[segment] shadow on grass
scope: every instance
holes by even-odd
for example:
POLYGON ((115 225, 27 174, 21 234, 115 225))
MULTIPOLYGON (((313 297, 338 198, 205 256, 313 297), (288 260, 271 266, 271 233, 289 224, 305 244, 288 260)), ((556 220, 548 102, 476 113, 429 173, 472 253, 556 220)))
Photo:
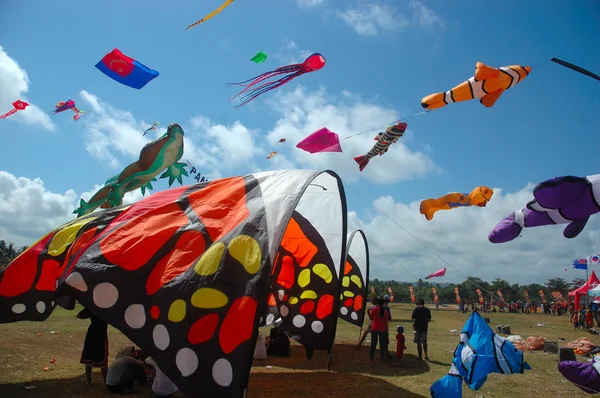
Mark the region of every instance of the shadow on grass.
MULTIPOLYGON (((401 376, 422 374, 429 371, 429 365, 424 361, 419 361, 415 355, 405 354, 401 360, 389 359, 383 364, 379 361, 379 349, 375 353, 375 363, 371 363, 368 358, 369 348, 365 346, 355 350, 352 345, 342 344, 336 344, 333 349, 333 356, 330 370, 341 373, 350 374, 368 374, 380 376, 401 376)), ((257 370, 268 367, 302 370, 323 370, 327 368, 328 356, 327 351, 315 351, 311 360, 306 358, 304 347, 292 344, 290 357, 270 357, 266 360, 254 361, 254 368, 257 370)))
POLYGON ((303 398, 310 396, 333 398, 364 397, 372 397, 376 391, 377 398, 424 398, 425 396, 414 393, 390 383, 377 377, 369 377, 364 375, 335 372, 322 371, 280 372, 253 372, 250 378, 247 398, 278 398, 282 397, 293 398, 303 398))

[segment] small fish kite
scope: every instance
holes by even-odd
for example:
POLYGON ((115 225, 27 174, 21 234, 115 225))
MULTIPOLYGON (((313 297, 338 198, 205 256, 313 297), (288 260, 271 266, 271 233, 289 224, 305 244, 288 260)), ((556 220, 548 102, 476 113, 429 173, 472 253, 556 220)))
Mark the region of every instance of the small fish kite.
POLYGON ((471 100, 475 98, 480 98, 480 103, 489 108, 493 106, 503 92, 513 87, 527 77, 531 71, 531 67, 527 66, 520 66, 516 65, 496 68, 492 68, 480 62, 476 63, 475 76, 446 92, 435 93, 423 98, 421 102, 422 107, 428 110, 438 109, 451 103, 471 100))
POLYGON ((6 113, 0 116, 0 119, 4 119, 20 110, 24 110, 29 104, 26 102, 19 100, 16 101, 12 103, 13 107, 15 107, 6 113))
POLYGON ((252 61, 258 64, 259 63, 265 62, 267 58, 267 54, 263 52, 260 52, 251 58, 251 62, 252 61))
POLYGON ((568 224, 563 232, 563 236, 568 239, 577 237, 584 229, 591 215, 600 212, 600 174, 585 177, 569 176, 557 177, 545 181, 537 185, 533 191, 534 200, 530 201, 525 208, 511 213, 498 223, 488 236, 489 241, 493 243, 504 243, 512 240, 519 236, 523 228, 560 224, 568 224))
POLYGON ((262 94, 279 87, 289 82, 295 78, 304 74, 322 69, 326 63, 326 59, 319 53, 311 54, 302 64, 294 64, 278 68, 272 71, 266 72, 253 78, 247 80, 243 82, 233 83, 226 83, 230 86, 241 86, 245 87, 243 90, 230 99, 230 101, 239 96, 241 96, 239 105, 234 108, 239 108, 252 101, 262 94), (266 81, 271 78, 283 74, 287 75, 277 80, 266 81), (252 87, 261 83, 257 88, 252 87))
POLYGON ((285 138, 281 138, 278 142, 279 143, 285 143, 286 141, 286 139, 285 138))
POLYGON ((322 152, 342 152, 339 137, 336 133, 331 131, 327 128, 323 127, 306 137, 297 144, 296 147, 312 154, 322 152))
POLYGON ((394 124, 388 127, 385 132, 381 133, 381 131, 374 139, 377 141, 371 150, 366 155, 355 157, 354 160, 358 163, 360 171, 362 172, 372 158, 378 155, 381 156, 386 153, 390 145, 397 142, 404 134, 408 125, 402 121, 401 123, 394 124))
POLYGON ((155 122, 154 122, 152 126, 144 131, 143 135, 145 136, 148 132, 152 130, 156 130, 159 124, 159 122, 157 121, 155 122))
POLYGON ((446 268, 445 267, 441 269, 440 269, 429 275, 424 279, 428 279, 436 277, 442 277, 444 276, 446 272, 446 268))
POLYGON ((469 194, 453 192, 436 199, 427 199, 422 201, 420 205, 420 213, 424 215, 428 221, 433 219, 435 213, 440 210, 448 210, 460 207, 474 206, 485 207, 491 199, 493 195, 493 189, 483 186, 478 186, 469 194))
POLYGON ((523 374, 525 370, 531 370, 530 365, 524 361, 523 352, 519 350, 509 341, 493 332, 478 312, 474 311, 465 324, 460 335, 460 341, 454 352, 451 368, 447 375, 435 382, 430 388, 432 398, 462 398, 462 381, 466 383, 469 388, 476 391, 480 389, 486 381, 489 374, 496 373, 508 375, 519 373, 523 374))
POLYGON ((277 155, 277 152, 273 151, 274 152, 270 152, 266 158, 267 159, 269 160, 277 155))
POLYGON ((125 55, 120 50, 116 48, 105 56, 94 66, 106 75, 116 81, 127 86, 137 89, 141 89, 148 83, 155 78, 159 76, 159 72, 149 68, 136 60, 125 55))
POLYGON ((187 30, 200 24, 212 18, 218 14, 222 11, 234 1, 235 0, 226 0, 223 4, 214 11, 210 13, 204 17, 200 20, 188 26, 186 29, 187 30))

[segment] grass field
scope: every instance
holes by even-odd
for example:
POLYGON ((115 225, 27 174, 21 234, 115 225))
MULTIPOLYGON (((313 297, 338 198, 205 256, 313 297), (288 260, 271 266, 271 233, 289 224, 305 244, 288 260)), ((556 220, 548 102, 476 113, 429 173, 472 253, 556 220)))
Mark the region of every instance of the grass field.
MULTIPOLYGON (((307 396, 378 398, 395 397, 429 397, 429 387, 433 382, 447 373, 454 348, 458 342, 458 332, 452 334, 449 329, 461 329, 468 315, 449 309, 432 310, 433 320, 429 328, 429 362, 416 361, 416 347, 412 340, 410 316, 413 305, 391 304, 393 319, 390 330, 399 324, 405 325, 408 348, 399 366, 368 363, 368 342, 358 351, 350 347, 357 342, 359 329, 343 321, 339 322, 331 369, 326 371, 327 353, 316 351, 312 360, 306 360, 303 348, 292 342, 292 356, 288 358, 272 358, 254 362, 247 397, 252 398, 303 398, 307 396)), ((89 321, 75 319, 76 311, 57 309, 46 322, 24 322, 0 325, 0 397, 20 398, 29 397, 73 398, 78 397, 93 398, 111 396, 103 385, 100 372, 95 369, 93 385, 87 385, 79 359, 89 321), (36 390, 26 390, 25 386, 35 386, 36 390), (53 358, 57 360, 53 365, 48 362, 53 358)), ((533 369, 522 375, 491 375, 481 390, 475 392, 463 387, 464 397, 531 397, 542 395, 546 398, 557 397, 582 397, 588 395, 561 377, 557 369, 558 358, 556 354, 548 354, 538 351, 524 354, 533 369)), ((489 314, 492 327, 499 324, 510 324, 513 333, 526 338, 532 335, 541 336, 554 342, 561 337, 567 341, 559 341, 560 346, 579 337, 588 337, 599 345, 599 338, 582 331, 575 333, 566 316, 553 316, 538 314, 498 314, 489 314), (536 324, 548 322, 542 328, 536 324)), ((115 329, 109 326, 109 347, 111 360, 122 345, 128 343, 128 339, 115 329)), ((141 392, 130 397, 147 397, 151 394, 138 388, 141 392)), ((395 340, 391 334, 391 351, 395 350, 395 340)))

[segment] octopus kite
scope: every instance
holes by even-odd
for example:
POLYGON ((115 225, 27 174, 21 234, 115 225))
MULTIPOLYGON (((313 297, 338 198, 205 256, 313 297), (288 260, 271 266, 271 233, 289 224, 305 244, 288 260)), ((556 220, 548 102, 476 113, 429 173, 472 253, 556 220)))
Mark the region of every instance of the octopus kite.
POLYGON ((145 145, 142 149, 138 160, 128 166, 119 174, 108 179, 103 187, 95 193, 88 202, 80 198, 80 207, 72 212, 80 217, 92 212, 97 208, 108 209, 122 204, 125 193, 133 191, 139 187, 144 195, 147 189, 153 190, 151 183, 157 181, 155 177, 160 173, 164 171, 160 178, 169 178, 169 187, 176 180, 182 185, 182 176, 189 176, 185 169, 186 163, 178 163, 184 152, 184 132, 178 124, 171 124, 164 135, 158 139, 145 145))
POLYGON ((563 236, 568 239, 577 237, 584 229, 591 215, 600 212, 600 174, 583 177, 569 176, 557 177, 544 181, 536 186, 533 191, 534 200, 530 201, 525 208, 509 214, 492 230, 488 237, 489 241, 493 243, 502 243, 510 241, 519 236, 523 228, 560 224, 568 224, 563 232, 563 236))
POLYGON ((440 210, 448 210, 460 207, 474 206, 485 207, 491 199, 493 195, 493 189, 483 186, 478 186, 469 194, 453 192, 436 199, 427 199, 422 201, 420 205, 420 213, 424 215, 428 221, 433 219, 435 213, 440 210))
POLYGON ((235 0, 226 0, 223 4, 214 11, 210 13, 204 17, 200 20, 188 26, 186 29, 187 30, 200 24, 212 18, 218 14, 222 11, 234 1, 235 0))
POLYGON ((503 92, 513 87, 527 77, 531 70, 530 66, 519 66, 515 65, 496 68, 490 67, 480 62, 476 63, 475 76, 449 90, 450 91, 435 93, 423 98, 421 104, 423 108, 430 110, 441 108, 451 103, 467 101, 476 98, 480 98, 480 103, 489 108, 493 106, 503 92))
POLYGON ((403 136, 407 127, 407 123, 401 122, 387 128, 385 132, 379 134, 374 138, 377 142, 369 152, 365 155, 353 158, 358 164, 361 172, 369 163, 370 159, 378 155, 381 156, 386 153, 390 145, 397 142, 399 138, 403 136))
POLYGON ((240 108, 253 100, 262 94, 279 87, 287 83, 297 77, 307 73, 317 71, 323 68, 326 63, 326 59, 319 53, 311 54, 302 64, 294 64, 278 68, 242 82, 234 83, 226 83, 230 86, 241 86, 246 87, 240 92, 230 99, 230 101, 239 96, 241 96, 239 105, 234 108, 240 108), (277 80, 267 81, 269 79, 276 76, 285 74, 285 76, 277 80), (259 83, 261 83, 257 88, 252 88, 259 83))

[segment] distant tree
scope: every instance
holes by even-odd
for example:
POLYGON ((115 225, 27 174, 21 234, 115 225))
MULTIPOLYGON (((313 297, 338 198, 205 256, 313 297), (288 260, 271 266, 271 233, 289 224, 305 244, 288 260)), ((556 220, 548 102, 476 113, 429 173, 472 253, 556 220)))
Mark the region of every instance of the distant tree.
POLYGON ((0 269, 3 269, 27 248, 26 246, 21 247, 17 247, 11 242, 7 242, 3 240, 0 240, 0 269))
POLYGON ((576 289, 582 286, 586 283, 586 280, 582 278, 576 278, 571 281, 571 290, 576 289))
POLYGON ((557 291, 561 292, 563 295, 567 293, 570 289, 569 290, 570 285, 569 284, 565 279, 558 277, 554 278, 552 278, 548 279, 545 283, 545 285, 550 292, 557 291))

